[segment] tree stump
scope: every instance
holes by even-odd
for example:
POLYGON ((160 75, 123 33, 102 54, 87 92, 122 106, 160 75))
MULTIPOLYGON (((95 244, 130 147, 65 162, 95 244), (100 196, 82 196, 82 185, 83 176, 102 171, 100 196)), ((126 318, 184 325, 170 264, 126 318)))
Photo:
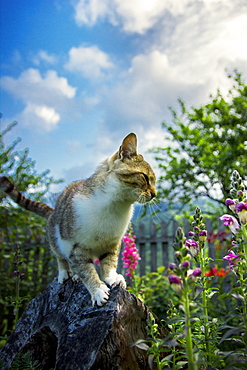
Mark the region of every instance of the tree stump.
POLYGON ((59 285, 56 278, 49 287, 30 302, 26 310, 18 322, 14 331, 0 353, 0 363, 4 369, 10 369, 12 361, 18 353, 30 353, 31 358, 39 363, 39 369, 48 370, 52 369, 59 370, 116 370, 144 370, 149 369, 147 352, 130 345, 138 339, 146 339, 147 335, 146 327, 149 310, 139 299, 120 287, 112 288, 109 301, 103 307, 92 307, 90 296, 83 283, 74 284, 70 279, 63 285, 59 285))

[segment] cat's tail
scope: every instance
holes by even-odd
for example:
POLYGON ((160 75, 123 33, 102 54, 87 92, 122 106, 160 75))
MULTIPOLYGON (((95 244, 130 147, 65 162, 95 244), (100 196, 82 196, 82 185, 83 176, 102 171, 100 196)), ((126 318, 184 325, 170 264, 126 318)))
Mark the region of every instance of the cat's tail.
POLYGON ((33 201, 24 197, 21 193, 11 182, 6 176, 2 176, 4 177, 0 177, 0 189, 1 189, 15 202, 20 206, 25 209, 29 211, 33 212, 44 218, 48 219, 52 212, 55 209, 43 203, 35 201, 33 201))

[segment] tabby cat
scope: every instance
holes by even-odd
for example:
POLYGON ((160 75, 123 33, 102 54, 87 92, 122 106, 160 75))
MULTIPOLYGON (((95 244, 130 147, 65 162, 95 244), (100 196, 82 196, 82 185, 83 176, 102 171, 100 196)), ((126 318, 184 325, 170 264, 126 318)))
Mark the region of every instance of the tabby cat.
POLYGON ((108 301, 110 291, 109 287, 119 285, 126 287, 124 277, 116 272, 121 241, 132 216, 134 202, 145 203, 156 197, 155 175, 149 164, 144 160, 142 155, 137 154, 137 136, 131 132, 123 141, 118 151, 102 163, 91 177, 84 181, 76 181, 69 185, 60 195, 54 209, 45 204, 32 201, 24 197, 6 177, 0 177, 0 188, 4 191, 20 206, 41 216, 47 218, 47 236, 52 251, 56 257, 58 265, 58 282, 62 284, 70 277, 72 270, 75 275, 71 278, 76 282, 81 279, 91 294, 92 304, 102 305, 108 301), (99 259, 104 282, 100 280, 93 263, 93 259, 99 259))

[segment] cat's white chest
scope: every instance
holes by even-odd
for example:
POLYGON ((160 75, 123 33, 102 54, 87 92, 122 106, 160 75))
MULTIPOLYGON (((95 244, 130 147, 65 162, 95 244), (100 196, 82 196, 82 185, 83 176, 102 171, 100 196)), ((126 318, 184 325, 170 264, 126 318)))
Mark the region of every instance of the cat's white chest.
POLYGON ((74 210, 76 214, 76 237, 77 241, 89 247, 101 247, 104 245, 118 242, 123 235, 131 219, 133 211, 133 206, 128 203, 114 200, 111 194, 97 192, 88 198, 78 195, 74 199, 74 210))

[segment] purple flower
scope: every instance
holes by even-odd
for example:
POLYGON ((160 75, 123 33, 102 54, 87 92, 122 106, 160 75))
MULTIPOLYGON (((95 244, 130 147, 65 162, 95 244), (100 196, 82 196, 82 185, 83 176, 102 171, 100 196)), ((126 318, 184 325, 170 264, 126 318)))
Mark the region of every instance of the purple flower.
POLYGON ((195 236, 195 233, 191 231, 188 233, 188 236, 192 237, 195 236))
POLYGON ((188 239, 185 241, 185 245, 189 250, 192 256, 194 257, 198 255, 200 248, 197 242, 192 239, 188 239))
POLYGON ((172 270, 176 269, 177 265, 173 263, 170 263, 168 267, 171 271, 172 270))
POLYGON ((236 206, 235 202, 231 198, 227 198, 225 202, 226 206, 227 206, 234 212, 235 212, 236 206))
POLYGON ((175 284, 180 285, 181 283, 181 281, 179 277, 173 274, 169 275, 169 280, 170 284, 175 284))
POLYGON ((180 266, 181 268, 188 269, 190 266, 190 262, 186 260, 185 262, 184 260, 180 266))
POLYGON ((179 277, 173 274, 169 275, 169 278, 168 278, 171 285, 171 286, 176 293, 180 294, 182 291, 182 285, 181 281, 179 277))
POLYGON ((231 269, 233 269, 233 267, 240 258, 239 255, 236 254, 232 251, 230 251, 229 254, 222 258, 225 259, 228 261, 230 268, 231 269))
POLYGON ((247 222, 247 204, 243 202, 241 202, 236 205, 236 211, 240 220, 242 224, 246 224, 247 222))
POLYGON ((236 234, 238 231, 239 227, 240 227, 238 222, 236 218, 233 216, 226 214, 220 217, 220 218, 224 223, 224 225, 229 227, 232 232, 232 233, 236 234))
POLYGON ((192 276, 198 277, 201 276, 202 272, 201 268, 195 268, 192 273, 192 276))
POLYGON ((199 240, 203 242, 205 242, 207 237, 207 230, 201 230, 199 233, 199 240))

